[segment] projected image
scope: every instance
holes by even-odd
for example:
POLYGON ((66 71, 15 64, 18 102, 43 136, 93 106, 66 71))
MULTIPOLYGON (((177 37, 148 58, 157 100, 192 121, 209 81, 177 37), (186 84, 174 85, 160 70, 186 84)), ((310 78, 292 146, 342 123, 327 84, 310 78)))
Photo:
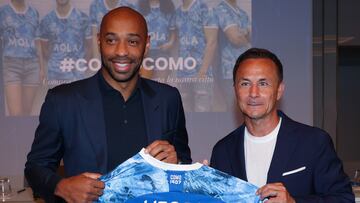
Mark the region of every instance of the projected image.
POLYGON ((236 1, 234 0, 212 1, 196 1, 190 0, 176 1, 144 0, 140 6, 140 10, 143 9, 143 13, 147 19, 152 43, 149 57, 145 59, 143 65, 145 76, 177 87, 180 91, 182 98, 185 111, 190 112, 201 112, 232 111, 234 103, 234 97, 232 85, 232 69, 236 59, 243 51, 250 47, 251 25, 251 2, 247 0, 236 1))
POLYGON ((147 57, 143 62, 143 68, 141 72, 143 76, 149 78, 165 83, 167 82, 167 78, 170 73, 169 62, 170 60, 174 61, 175 52, 176 48, 176 32, 174 22, 174 18, 175 6, 172 1, 148 0, 144 0, 139 2, 140 11, 144 16, 148 24, 148 31, 151 38, 150 45, 150 50, 147 57))
POLYGON ((6 100, 8 114, 11 116, 16 116, 29 115, 31 110, 36 92, 41 80, 42 73, 43 73, 40 63, 39 57, 40 48, 39 37, 37 33, 39 28, 39 15, 37 10, 30 6, 26 6, 26 1, 13 0, 11 4, 6 4, 0 8, 0 34, 3 53, 2 58, 2 70, 4 86, 4 92, 6 100))
POLYGON ((60 84, 72 82, 86 77, 87 68, 84 63, 90 59, 90 53, 89 53, 91 42, 91 32, 89 19, 88 15, 72 5, 70 0, 57 0, 54 9, 52 10, 43 17, 40 24, 40 36, 42 44, 42 54, 47 77, 46 78, 46 84, 50 87, 56 86, 60 84))
POLYGON ((249 48, 251 47, 251 27, 249 11, 245 11, 243 8, 239 7, 235 0, 222 0, 217 6, 214 10, 216 14, 218 20, 219 32, 219 40, 220 60, 220 64, 218 68, 217 75, 222 96, 225 100, 225 105, 227 110, 230 111, 234 106, 235 99, 234 98, 233 84, 233 69, 235 62, 239 55, 249 48))
POLYGON ((90 77, 96 73, 101 67, 100 53, 97 44, 97 35, 102 17, 110 10, 119 6, 128 6, 139 11, 147 19, 151 45, 147 56, 143 61, 143 66, 140 71, 142 76, 148 78, 177 87, 180 92, 186 112, 223 112, 232 111, 234 106, 234 95, 232 85, 232 71, 236 58, 245 50, 251 46, 251 0, 129 0, 125 1, 105 0, 67 0, 45 1, 8 0, 0 2, 0 34, 3 52, 2 71, 4 94, 5 112, 6 116, 34 116, 38 115, 48 89, 63 84, 90 77))

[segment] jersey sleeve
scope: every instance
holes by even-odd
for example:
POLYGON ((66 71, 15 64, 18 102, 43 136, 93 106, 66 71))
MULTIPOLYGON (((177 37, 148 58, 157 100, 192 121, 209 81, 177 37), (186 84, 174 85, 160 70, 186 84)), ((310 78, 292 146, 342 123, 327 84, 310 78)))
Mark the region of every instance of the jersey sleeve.
POLYGON ((208 9, 204 12, 206 12, 204 16, 204 27, 211 28, 218 28, 218 24, 216 16, 213 9, 208 9))
POLYGON ((169 30, 175 30, 176 28, 176 17, 175 13, 173 14, 168 15, 169 23, 169 30))
POLYGON ((248 16, 246 12, 240 9, 240 21, 241 25, 240 23, 241 28, 248 28, 250 25, 250 21, 248 16))
POLYGON ((84 31, 84 35, 86 39, 88 39, 92 37, 91 29, 91 25, 89 16, 84 13, 81 13, 82 19, 82 24, 84 27, 83 26, 84 31))
POLYGON ((35 24, 35 39, 39 39, 40 37, 40 19, 38 11, 34 9, 36 21, 35 19, 36 26, 35 24))
POLYGON ((46 16, 41 20, 37 35, 43 40, 48 41, 49 39, 49 34, 48 34, 50 30, 49 29, 50 24, 49 26, 50 18, 49 15, 46 16))
POLYGON ((214 14, 213 9, 209 9, 207 5, 204 3, 203 2, 200 6, 200 9, 201 19, 203 19, 203 27, 212 28, 216 28, 217 26, 216 19, 214 14))
POLYGON ((239 17, 235 17, 234 12, 229 9, 225 9, 227 8, 220 6, 222 7, 220 7, 216 9, 216 14, 220 28, 224 31, 226 31, 229 27, 236 26, 240 26, 240 28, 247 28, 249 25, 249 18, 246 12, 240 9, 239 12, 239 17))
POLYGON ((93 26, 97 27, 97 11, 98 5, 96 4, 96 0, 95 0, 90 4, 89 15, 90 21, 90 25, 93 26))

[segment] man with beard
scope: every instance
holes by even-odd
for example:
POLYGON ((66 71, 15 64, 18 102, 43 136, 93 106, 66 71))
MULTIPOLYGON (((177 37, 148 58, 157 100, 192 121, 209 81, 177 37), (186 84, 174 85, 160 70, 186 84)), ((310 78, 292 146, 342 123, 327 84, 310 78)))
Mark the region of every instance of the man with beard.
POLYGON ((34 191, 38 193, 49 202, 53 202, 61 198, 69 202, 95 201, 102 193, 105 184, 98 180, 99 176, 112 170, 118 165, 138 152, 142 147, 146 147, 146 152, 159 160, 169 163, 190 163, 191 159, 183 109, 179 92, 175 88, 139 77, 139 70, 144 56, 149 49, 150 39, 147 33, 147 27, 145 19, 136 11, 128 7, 118 7, 104 16, 98 36, 98 42, 102 63, 100 71, 91 78, 59 86, 49 91, 40 113, 40 123, 35 133, 35 138, 30 153, 28 154, 25 172, 26 177, 34 191), (61 177, 55 173, 62 158, 63 159, 66 178, 61 177))

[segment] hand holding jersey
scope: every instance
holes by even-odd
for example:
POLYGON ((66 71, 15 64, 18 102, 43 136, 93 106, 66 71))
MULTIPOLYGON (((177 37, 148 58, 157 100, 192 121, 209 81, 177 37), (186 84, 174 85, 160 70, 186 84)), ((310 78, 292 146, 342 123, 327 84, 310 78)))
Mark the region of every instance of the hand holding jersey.
POLYGON ((170 164, 161 162, 146 153, 144 148, 141 151, 115 168, 114 170, 100 178, 105 184, 104 193, 97 202, 126 202, 130 203, 135 202, 177 202, 181 203, 186 202, 197 202, 220 203, 229 202, 256 203, 261 202, 259 196, 255 194, 257 187, 252 184, 202 164, 198 163, 184 165, 170 164))
POLYGON ((161 161, 168 163, 177 164, 178 162, 178 160, 176 152, 174 146, 169 143, 168 141, 162 140, 159 140, 155 141, 148 146, 147 145, 146 150, 145 152, 149 154, 155 158, 161 161))
POLYGON ((270 199, 265 202, 269 203, 295 203, 295 201, 291 196, 284 185, 282 185, 284 184, 279 182, 277 183, 273 183, 267 184, 263 186, 257 190, 256 194, 261 196, 259 197, 262 199, 266 199, 264 198, 271 197, 270 199))
MULTIPOLYGON (((55 190, 55 195, 60 196, 68 202, 80 202, 95 201, 103 194, 103 190, 105 186, 103 181, 98 180, 102 174, 85 172, 79 175, 66 178, 62 179, 58 184, 55 190)), ((146 153, 163 162, 177 164, 178 160, 174 146, 167 141, 157 140, 152 143, 146 147, 146 153)))
POLYGON ((67 202, 86 202, 93 201, 97 200, 99 196, 103 194, 103 190, 105 186, 103 182, 97 179, 102 175, 97 173, 82 173, 82 174, 75 176, 63 179, 57 184, 55 191, 55 195, 62 197, 67 202))

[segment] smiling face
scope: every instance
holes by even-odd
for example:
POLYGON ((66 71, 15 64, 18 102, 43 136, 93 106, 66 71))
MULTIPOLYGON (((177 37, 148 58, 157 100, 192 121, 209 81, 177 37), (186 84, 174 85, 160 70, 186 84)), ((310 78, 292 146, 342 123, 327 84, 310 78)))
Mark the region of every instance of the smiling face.
POLYGON ((267 119, 273 119, 277 117, 277 108, 276 106, 277 102, 282 96, 284 89, 284 84, 280 80, 277 73, 277 68, 275 64, 272 60, 265 58, 255 58, 253 59, 247 59, 240 63, 235 78, 235 92, 237 99, 238 106, 243 113, 246 119, 254 120, 267 119))
POLYGON ((143 17, 139 13, 129 8, 121 7, 111 11, 111 12, 104 16, 101 26, 100 32, 98 36, 98 40, 101 56, 103 73, 105 78, 110 84, 115 82, 124 83, 136 80, 144 55, 149 47, 149 40, 147 33, 146 23, 143 17))

